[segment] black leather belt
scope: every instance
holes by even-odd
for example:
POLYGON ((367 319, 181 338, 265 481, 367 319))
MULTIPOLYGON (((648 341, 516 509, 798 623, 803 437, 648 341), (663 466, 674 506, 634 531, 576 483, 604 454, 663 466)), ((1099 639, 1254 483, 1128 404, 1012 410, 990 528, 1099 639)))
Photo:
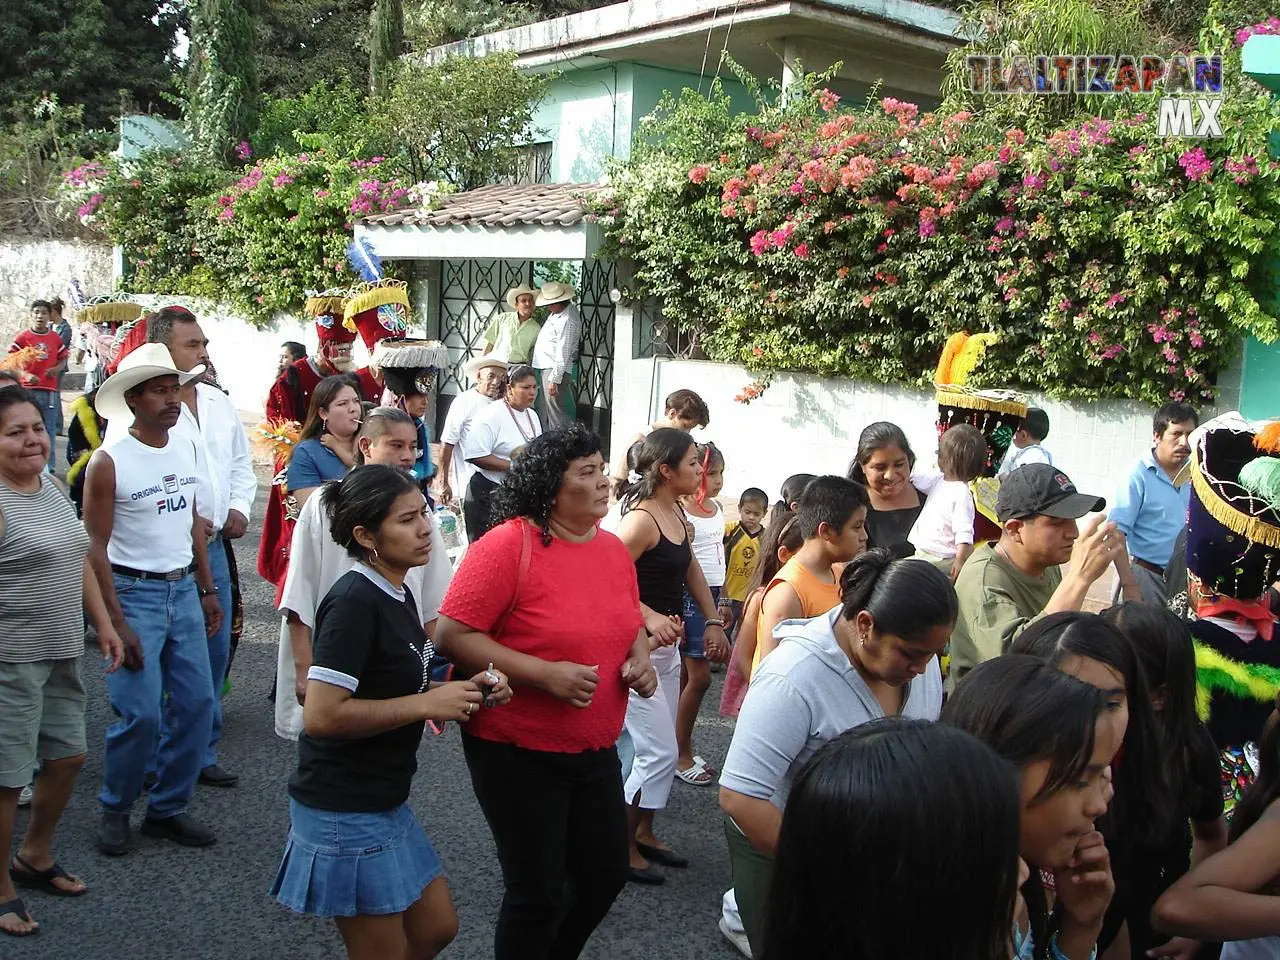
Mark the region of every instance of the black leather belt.
POLYGON ((138 570, 120 565, 112 564, 111 568, 113 573, 126 577, 137 579, 160 581, 178 581, 193 573, 195 569, 194 563, 186 567, 162 573, 138 570))
POLYGON ((1165 569, 1151 562, 1135 557, 1131 561, 1138 566, 1160 577, 1164 577, 1165 573, 1165 569))

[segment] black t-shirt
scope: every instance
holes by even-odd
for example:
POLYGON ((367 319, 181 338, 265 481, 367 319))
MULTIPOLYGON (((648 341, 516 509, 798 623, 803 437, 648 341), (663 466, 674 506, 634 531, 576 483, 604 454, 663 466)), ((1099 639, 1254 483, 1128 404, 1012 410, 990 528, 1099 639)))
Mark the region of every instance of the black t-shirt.
MULTIPOLYGON (((318 607, 313 635, 313 661, 309 677, 351 690, 354 699, 382 700, 414 695, 427 689, 433 646, 423 629, 414 599, 407 590, 399 600, 388 582, 375 582, 358 567, 338 580, 318 607)), ((299 738, 297 769, 289 781, 290 797, 314 809, 348 812, 379 812, 394 809, 406 801, 417 765, 416 758, 425 723, 415 722, 374 736, 347 740, 314 738, 303 732, 299 738)))

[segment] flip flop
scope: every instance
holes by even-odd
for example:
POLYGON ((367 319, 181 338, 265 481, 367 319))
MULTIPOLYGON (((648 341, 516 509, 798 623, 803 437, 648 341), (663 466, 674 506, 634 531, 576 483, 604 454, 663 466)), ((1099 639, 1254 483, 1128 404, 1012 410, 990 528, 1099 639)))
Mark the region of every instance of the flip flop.
POLYGON ((695 755, 693 759, 696 766, 702 767, 714 776, 718 773, 718 770, 710 764, 705 761, 701 756, 695 755))
POLYGON ((684 782, 697 786, 708 786, 714 784, 714 776, 706 767, 699 765, 695 761, 694 765, 684 770, 676 770, 676 776, 684 782))
MULTIPOLYGON (((0 917, 11 914, 16 916, 25 923, 33 923, 33 920, 27 911, 23 902, 19 897, 0 904, 0 917)), ((0 932, 16 938, 23 938, 39 934, 42 930, 38 925, 35 928, 25 932, 16 932, 0 926, 0 932)))
POLYGON ((653 846, 637 841, 637 849, 643 856, 649 860, 667 867, 681 869, 689 867, 690 861, 671 850, 653 846))
POLYGON ((49 869, 41 871, 34 869, 29 863, 19 856, 15 855, 13 861, 17 866, 11 864, 9 872, 12 879, 17 885, 37 890, 53 896, 72 898, 83 896, 89 892, 87 886, 79 890, 67 890, 55 885, 54 880, 61 879, 74 883, 82 881, 68 873, 56 861, 49 869))

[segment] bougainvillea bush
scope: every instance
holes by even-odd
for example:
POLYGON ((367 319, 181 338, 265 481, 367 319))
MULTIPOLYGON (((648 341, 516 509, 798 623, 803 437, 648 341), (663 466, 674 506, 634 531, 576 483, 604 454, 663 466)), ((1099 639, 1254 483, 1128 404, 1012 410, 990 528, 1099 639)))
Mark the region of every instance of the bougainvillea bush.
POLYGON ((1280 165, 1266 157, 1267 136, 1280 131, 1275 105, 1263 90, 1239 75, 1238 57, 1224 69, 1230 85, 1221 111, 1223 140, 1156 139, 1153 98, 1133 98, 1107 119, 1079 119, 1039 140, 970 111, 924 112, 889 97, 852 111, 812 81, 783 106, 763 105, 757 116, 734 115, 724 92, 665 101, 630 162, 613 173, 613 191, 598 207, 616 254, 634 260, 637 294, 661 297, 667 317, 695 336, 710 358, 742 364, 768 382, 769 371, 786 369, 888 382, 920 382, 931 372, 943 342, 952 332, 991 330, 1001 335, 975 380, 981 385, 1020 386, 1062 397, 1206 400, 1247 333, 1272 341, 1280 324, 1257 295, 1278 282, 1263 272, 1280 242, 1280 165))

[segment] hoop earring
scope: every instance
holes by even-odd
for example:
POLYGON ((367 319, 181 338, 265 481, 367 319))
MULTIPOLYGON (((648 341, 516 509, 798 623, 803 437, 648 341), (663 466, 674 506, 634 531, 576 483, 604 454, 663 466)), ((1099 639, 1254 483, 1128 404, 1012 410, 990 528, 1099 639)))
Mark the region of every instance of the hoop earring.
POLYGON ((369 562, 371 566, 376 566, 379 561, 379 556, 378 552, 375 547, 370 553, 369 562))

